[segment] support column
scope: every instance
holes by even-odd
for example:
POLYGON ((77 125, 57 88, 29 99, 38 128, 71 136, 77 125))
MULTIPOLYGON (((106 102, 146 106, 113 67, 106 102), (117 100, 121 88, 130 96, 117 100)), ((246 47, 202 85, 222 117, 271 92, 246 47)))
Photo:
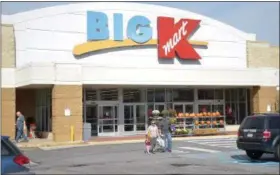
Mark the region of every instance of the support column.
POLYGON ((83 108, 82 95, 83 89, 82 85, 54 85, 53 89, 52 90, 52 112, 53 116, 52 123, 52 128, 54 141, 58 142, 71 141, 71 126, 75 127, 74 128, 74 140, 77 141, 82 140, 83 130, 82 131, 83 125, 83 108), (64 111, 67 107, 71 112, 71 116, 65 116, 64 111))
POLYGON ((1 113, 1 135, 6 136, 10 136, 12 140, 15 136, 15 114, 16 116, 15 103, 16 97, 14 88, 1 88, 1 110, 2 108, 1 113))
POLYGON ((118 88, 118 97, 119 105, 118 118, 119 116, 118 125, 118 129, 120 136, 124 131, 124 112, 123 97, 123 88, 118 88))
POLYGON ((276 102, 279 95, 279 93, 276 89, 276 87, 253 87, 251 90, 251 95, 250 93, 251 99, 251 111, 254 113, 258 113, 267 112, 267 105, 271 105, 271 111, 274 112, 277 110, 277 106, 276 102))

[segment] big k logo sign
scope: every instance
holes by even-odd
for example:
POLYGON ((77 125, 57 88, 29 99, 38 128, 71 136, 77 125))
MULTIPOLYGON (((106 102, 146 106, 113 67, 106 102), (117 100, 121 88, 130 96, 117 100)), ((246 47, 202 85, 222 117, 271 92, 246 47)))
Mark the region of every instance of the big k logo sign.
POLYGON ((200 20, 188 19, 181 19, 177 22, 175 22, 174 18, 166 17, 157 17, 157 33, 158 31, 157 39, 152 39, 153 31, 151 25, 151 21, 147 18, 143 16, 135 16, 129 19, 126 28, 126 32, 124 35, 123 15, 119 13, 113 14, 113 24, 109 24, 108 18, 105 13, 97 12, 87 12, 87 42, 76 46, 73 51, 73 54, 77 56, 83 55, 90 52, 94 52, 102 50, 106 50, 114 48, 118 48, 140 46, 157 46, 159 59, 174 59, 177 55, 179 59, 190 60, 197 60, 201 58, 200 56, 194 48, 194 46, 207 46, 208 42, 198 41, 190 41, 189 38, 195 31, 199 29, 200 20), (113 38, 109 39, 109 25, 113 25, 113 38), (124 39, 125 34, 127 39, 124 39))
POLYGON ((200 56, 189 42, 188 40, 187 40, 190 36, 199 26, 200 20, 182 19, 179 22, 175 23, 173 18, 162 17, 158 17, 158 52, 159 58, 166 58, 171 59, 175 57, 177 52, 178 57, 181 59, 192 59, 196 60, 201 58, 200 56))

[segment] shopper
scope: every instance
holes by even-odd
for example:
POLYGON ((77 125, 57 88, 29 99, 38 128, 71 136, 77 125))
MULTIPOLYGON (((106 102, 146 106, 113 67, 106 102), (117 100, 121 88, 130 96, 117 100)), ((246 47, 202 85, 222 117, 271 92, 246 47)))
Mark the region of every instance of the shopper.
POLYGON ((159 136, 159 131, 155 121, 152 121, 150 126, 148 127, 146 137, 146 141, 150 141, 150 152, 153 153, 154 153, 154 150, 156 146, 157 139, 159 136))
POLYGON ((23 141, 28 141, 28 140, 24 132, 25 126, 25 118, 21 113, 19 110, 16 114, 17 115, 16 130, 17 128, 16 139, 17 144, 20 141, 18 140, 22 138, 25 140, 23 141))
POLYGON ((164 136, 166 150, 167 152, 171 152, 172 150, 172 142, 171 127, 170 117, 166 116, 162 119, 160 126, 161 124, 161 129, 162 133, 164 136))

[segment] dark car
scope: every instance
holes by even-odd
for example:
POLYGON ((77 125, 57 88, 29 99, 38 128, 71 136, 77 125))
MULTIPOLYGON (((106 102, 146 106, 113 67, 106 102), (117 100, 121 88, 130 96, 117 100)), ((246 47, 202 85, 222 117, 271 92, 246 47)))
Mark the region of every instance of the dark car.
POLYGON ((30 159, 21 152, 18 147, 11 142, 8 136, 1 136, 1 174, 36 174, 32 172, 30 170, 30 159))
POLYGON ((256 114, 251 116, 247 116, 242 122, 238 131, 237 145, 238 149, 245 150, 248 157, 255 160, 260 158, 265 153, 274 154, 277 160, 280 160, 280 113, 264 113, 262 114, 256 114))

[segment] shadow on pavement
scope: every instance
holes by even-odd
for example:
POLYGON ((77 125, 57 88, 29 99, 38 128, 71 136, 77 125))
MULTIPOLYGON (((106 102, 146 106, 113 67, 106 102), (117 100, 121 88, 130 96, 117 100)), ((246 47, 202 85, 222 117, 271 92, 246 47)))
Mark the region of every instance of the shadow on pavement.
POLYGON ((233 155, 230 157, 236 161, 236 163, 251 164, 279 164, 279 162, 272 156, 264 156, 258 160, 254 160, 250 159, 247 155, 233 155))

